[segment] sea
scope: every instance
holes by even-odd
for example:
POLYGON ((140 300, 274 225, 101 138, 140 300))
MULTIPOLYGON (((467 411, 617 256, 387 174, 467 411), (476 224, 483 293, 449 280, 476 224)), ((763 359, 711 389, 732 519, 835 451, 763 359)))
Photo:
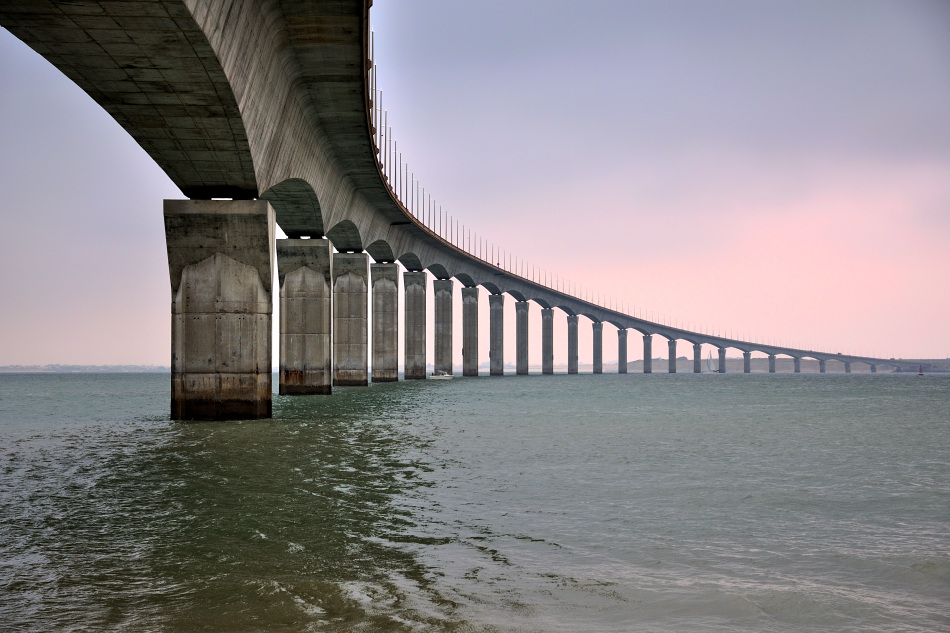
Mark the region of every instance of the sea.
POLYGON ((332 396, 274 397, 272 420, 201 423, 170 421, 168 374, 0 374, 0 631, 244 631, 659 632, 950 631, 950 376, 901 374, 656 374, 455 378, 336 389, 332 396))

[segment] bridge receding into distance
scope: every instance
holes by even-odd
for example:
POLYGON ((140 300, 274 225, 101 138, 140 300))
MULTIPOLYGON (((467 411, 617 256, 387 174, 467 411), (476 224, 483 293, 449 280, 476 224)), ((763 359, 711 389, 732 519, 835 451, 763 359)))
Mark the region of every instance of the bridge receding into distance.
POLYGON ((24 0, 0 4, 0 24, 52 63, 94 99, 138 142, 188 198, 163 203, 172 297, 172 417, 178 419, 235 419, 271 416, 273 295, 276 289, 280 299, 279 390, 282 394, 329 394, 333 386, 398 380, 399 309, 404 311, 404 379, 426 378, 427 270, 434 278, 434 370, 453 373, 453 301, 456 285, 461 285, 463 375, 478 375, 478 286, 489 291, 490 375, 503 375, 503 317, 506 294, 515 299, 517 374, 528 374, 528 305, 539 304, 542 318, 542 373, 552 373, 555 309, 567 315, 569 374, 578 371, 578 318, 593 321, 593 373, 603 369, 603 323, 612 323, 618 330, 618 371, 626 373, 629 330, 642 335, 644 373, 652 373, 654 336, 668 341, 669 372, 676 372, 676 341, 686 340, 694 345, 693 372, 702 371, 701 345, 719 348, 718 371, 725 371, 726 349, 741 350, 747 374, 753 352, 767 354, 774 373, 776 356, 791 357, 798 372, 802 358, 816 359, 824 373, 827 361, 839 361, 849 373, 852 363, 916 370, 912 363, 771 345, 689 330, 653 320, 525 263, 450 219, 424 191, 402 159, 378 96, 369 22, 371 0, 24 0), (289 238, 275 240, 275 223, 289 238), (271 287, 275 266, 280 287, 271 287))

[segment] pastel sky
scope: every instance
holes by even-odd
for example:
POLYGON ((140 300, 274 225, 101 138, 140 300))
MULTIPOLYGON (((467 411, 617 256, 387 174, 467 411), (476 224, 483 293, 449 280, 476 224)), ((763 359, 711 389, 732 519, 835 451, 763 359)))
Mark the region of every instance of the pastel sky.
MULTIPOLYGON (((371 13, 383 100, 400 147, 423 184, 454 217, 531 262, 672 321, 790 345, 880 356, 950 357, 950 4, 941 0, 733 1, 698 2, 607 0, 485 0, 463 3, 428 0, 376 0, 371 13)), ((4 196, 0 252, 0 363, 169 364, 170 317, 161 200, 183 196, 155 164, 103 110, 47 62, 0 29, 0 183, 4 196)), ((532 307, 532 362, 540 362, 540 311, 532 307)), ((564 362, 565 327, 560 316, 556 326, 556 362, 564 362)), ((616 358, 614 328, 605 328, 605 359, 616 358)), ((590 358, 589 323, 581 329, 581 360, 590 358)), ((514 360, 512 305, 505 356, 514 360)), ((637 335, 630 342, 630 359, 642 356, 637 335)))

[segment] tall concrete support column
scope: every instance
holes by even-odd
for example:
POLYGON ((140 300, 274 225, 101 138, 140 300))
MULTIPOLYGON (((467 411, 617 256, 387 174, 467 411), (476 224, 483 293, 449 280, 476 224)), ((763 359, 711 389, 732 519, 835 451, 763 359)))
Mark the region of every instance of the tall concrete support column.
POLYGON ((595 322, 592 324, 593 340, 593 374, 603 374, 603 322, 595 322))
POLYGON ((751 372, 751 352, 745 351, 743 354, 743 372, 747 374, 751 372))
POLYGON ((700 343, 694 343, 694 364, 693 373, 702 373, 702 347, 700 343))
POLYGON ((371 274, 373 309, 373 343, 372 382, 394 382, 398 379, 398 265, 394 263, 376 263, 371 265, 371 274))
POLYGON ((279 367, 279 393, 283 395, 330 394, 332 389, 331 337, 332 249, 328 239, 283 239, 276 243, 280 296, 279 367))
POLYGON ((877 366, 875 365, 870 365, 870 372, 873 373, 877 373, 877 366))
POLYGON ((845 373, 850 374, 851 372, 851 364, 850 362, 846 362, 845 365, 845 373))
POLYGON ((776 358, 774 354, 770 354, 768 357, 768 361, 769 373, 776 373, 776 358))
POLYGON ((490 320, 490 376, 504 376, 503 341, 504 332, 503 328, 504 294, 489 294, 490 320))
POLYGON ((366 386, 368 382, 368 302, 369 274, 368 255, 364 253, 334 253, 333 258, 333 268, 332 272, 333 284, 333 381, 335 386, 366 386))
POLYGON ((542 322, 542 374, 553 374, 553 329, 554 312, 553 308, 542 308, 541 312, 542 322))
POLYGON ((676 353, 677 347, 677 343, 676 339, 670 339, 668 342, 668 373, 676 373, 677 371, 676 353))
POLYGON ((794 373, 801 373, 801 360, 798 356, 793 358, 794 366, 794 373))
POLYGON ((627 351, 628 353, 627 339, 628 329, 618 329, 618 374, 627 374, 627 351))
POLYGON ((819 362, 819 369, 820 373, 826 373, 826 360, 824 359, 820 359, 819 362))
POLYGON ((567 319, 568 339, 568 374, 578 374, 578 315, 568 315, 567 319))
POLYGON ((719 361, 718 366, 718 373, 726 374, 726 348, 718 348, 718 357, 719 361))
POLYGON ((405 297, 404 304, 405 313, 404 324, 404 352, 405 356, 404 365, 404 376, 406 380, 426 379, 426 275, 424 271, 406 271, 403 276, 405 297))
POLYGON ((165 200, 164 218, 171 290, 171 418, 178 420, 213 420, 266 418, 271 416, 272 403, 271 350, 272 301, 275 231, 274 211, 266 201, 165 200))
POLYGON ((648 374, 652 373, 652 334, 647 334, 643 336, 643 373, 648 374))
POLYGON ((528 301, 518 301, 515 303, 516 313, 516 373, 519 375, 528 375, 528 327, 529 305, 528 301))
POLYGON ((462 287, 463 331, 463 376, 478 376, 478 300, 479 292, 478 287, 462 287))
POLYGON ((443 371, 449 374, 453 374, 453 340, 452 336, 453 318, 453 300, 454 282, 450 279, 437 279, 433 283, 435 317, 434 328, 434 371, 443 371))

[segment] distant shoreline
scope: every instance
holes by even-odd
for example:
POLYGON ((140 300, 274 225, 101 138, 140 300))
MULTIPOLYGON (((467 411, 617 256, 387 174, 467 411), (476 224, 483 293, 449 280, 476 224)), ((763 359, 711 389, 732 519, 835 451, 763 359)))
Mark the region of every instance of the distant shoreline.
POLYGON ((146 365, 72 365, 51 364, 47 365, 12 365, 0 366, 0 373, 170 373, 170 367, 146 365))

